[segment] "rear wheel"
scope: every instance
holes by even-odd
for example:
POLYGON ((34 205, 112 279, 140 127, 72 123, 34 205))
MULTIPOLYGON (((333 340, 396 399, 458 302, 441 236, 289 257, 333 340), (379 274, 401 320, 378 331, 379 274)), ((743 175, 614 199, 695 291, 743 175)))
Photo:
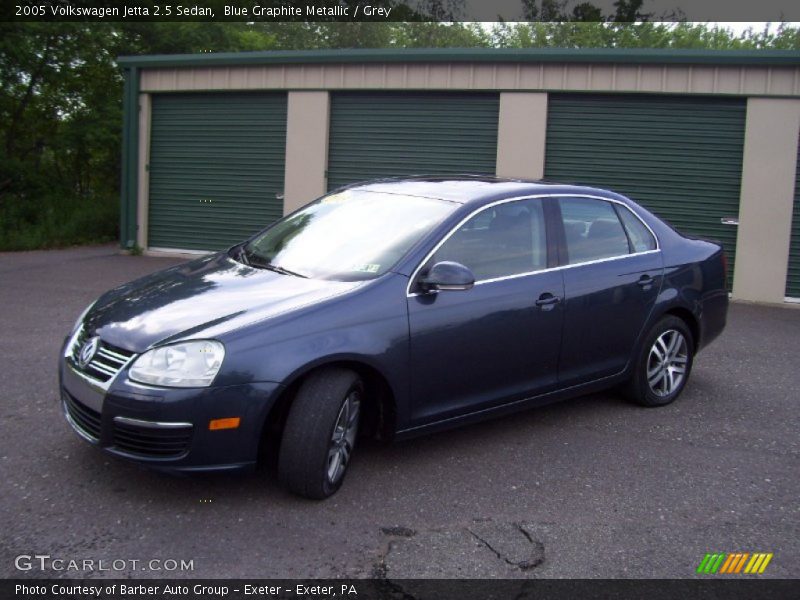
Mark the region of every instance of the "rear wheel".
POLYGON ((655 325, 647 335, 634 367, 633 375, 626 388, 626 395, 636 403, 649 407, 664 406, 676 400, 683 390, 689 377, 693 362, 694 341, 690 330, 683 320, 674 316, 666 316, 655 325))
POLYGON ((361 413, 361 404, 364 391, 363 382, 357 374, 347 369, 328 368, 311 374, 301 385, 290 409, 283 435, 279 457, 279 477, 295 494, 314 499, 323 499, 335 493, 341 485, 348 468, 357 436, 361 413))

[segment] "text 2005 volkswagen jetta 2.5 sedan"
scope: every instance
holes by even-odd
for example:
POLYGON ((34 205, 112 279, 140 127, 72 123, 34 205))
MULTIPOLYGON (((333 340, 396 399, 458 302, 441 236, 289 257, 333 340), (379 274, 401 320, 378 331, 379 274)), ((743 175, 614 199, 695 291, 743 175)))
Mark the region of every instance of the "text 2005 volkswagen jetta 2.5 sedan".
POLYGON ((398 439, 618 385, 635 401, 646 406, 663 406, 675 400, 686 386, 695 354, 723 330, 728 306, 725 257, 719 244, 683 236, 631 200, 601 189, 476 177, 389 179, 351 186, 320 198, 235 247, 139 279, 105 293, 80 316, 65 343, 60 369, 61 393, 67 419, 80 436, 110 453, 156 468, 174 471, 226 470, 253 467, 263 447, 278 450, 278 475, 293 492, 312 498, 328 497, 340 487, 359 434, 398 439))

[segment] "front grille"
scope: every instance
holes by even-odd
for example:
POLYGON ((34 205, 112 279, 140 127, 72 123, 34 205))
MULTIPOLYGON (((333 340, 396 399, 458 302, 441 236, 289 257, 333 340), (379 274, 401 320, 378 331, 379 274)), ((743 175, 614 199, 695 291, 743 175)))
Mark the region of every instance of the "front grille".
POLYGON ((63 395, 64 405, 74 427, 91 439, 96 441, 100 438, 101 424, 101 415, 96 411, 86 406, 73 397, 64 390, 63 395))
POLYGON ((82 349, 89 338, 85 330, 81 329, 73 344, 71 351, 71 360, 74 367, 81 372, 95 380, 105 383, 114 378, 117 374, 136 354, 133 353, 100 340, 96 353, 90 362, 83 367, 78 360, 82 349))
POLYGON ((191 425, 176 427, 141 426, 115 421, 113 435, 113 443, 116 448, 125 452, 142 456, 161 458, 170 458, 182 455, 188 450, 192 432, 191 425))

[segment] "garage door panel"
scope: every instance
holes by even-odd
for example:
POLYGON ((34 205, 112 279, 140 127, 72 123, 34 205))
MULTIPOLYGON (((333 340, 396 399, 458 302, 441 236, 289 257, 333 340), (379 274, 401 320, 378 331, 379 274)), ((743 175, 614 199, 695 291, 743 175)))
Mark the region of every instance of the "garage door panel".
POLYGON ((738 216, 746 107, 744 99, 566 94, 551 94, 549 98, 545 175, 548 179, 606 187, 629 196, 685 233, 718 239, 725 246, 731 277, 735 260, 736 227, 721 225, 721 218, 738 216))
POLYGON ((148 246, 205 250, 222 249, 244 239, 282 216, 282 201, 277 198, 283 191, 287 101, 285 93, 154 94, 151 133, 149 224, 148 246))
POLYGON ((342 185, 375 178, 416 174, 495 173, 499 97, 498 93, 410 93, 360 92, 356 93, 334 93, 331 98, 328 175, 328 189, 334 189, 342 185))

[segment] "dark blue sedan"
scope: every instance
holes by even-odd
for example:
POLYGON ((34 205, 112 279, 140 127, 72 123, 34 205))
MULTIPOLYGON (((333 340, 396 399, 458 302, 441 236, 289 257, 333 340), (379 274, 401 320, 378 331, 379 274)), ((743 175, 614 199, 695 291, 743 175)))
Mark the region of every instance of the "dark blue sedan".
POLYGON ((107 292, 83 313, 65 341, 60 369, 61 395, 67 420, 81 437, 114 455, 168 471, 232 470, 252 467, 265 450, 277 451, 278 475, 294 493, 313 498, 327 498, 342 484, 358 435, 392 439, 408 437, 616 386, 644 407, 663 406, 677 399, 687 383, 696 353, 723 331, 728 305, 725 258, 719 243, 687 238, 624 196, 594 188, 478 177, 385 179, 340 189, 304 207, 237 246, 149 276, 107 292))

